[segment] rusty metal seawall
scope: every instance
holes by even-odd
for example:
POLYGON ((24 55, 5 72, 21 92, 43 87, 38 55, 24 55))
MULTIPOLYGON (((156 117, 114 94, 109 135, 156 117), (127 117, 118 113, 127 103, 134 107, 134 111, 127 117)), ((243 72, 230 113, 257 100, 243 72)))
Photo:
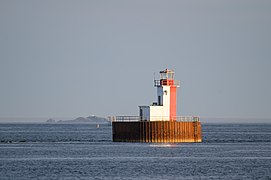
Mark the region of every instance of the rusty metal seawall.
POLYGON ((201 122, 187 122, 165 121, 139 121, 137 122, 112 122, 112 133, 114 142, 152 142, 157 143, 192 142, 202 142, 201 127, 201 122))

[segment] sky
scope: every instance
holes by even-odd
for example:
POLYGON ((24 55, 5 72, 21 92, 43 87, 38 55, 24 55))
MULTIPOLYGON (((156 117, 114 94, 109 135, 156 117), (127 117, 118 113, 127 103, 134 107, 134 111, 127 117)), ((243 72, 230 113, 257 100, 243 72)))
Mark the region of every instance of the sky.
POLYGON ((271 118, 271 0, 265 0, 166 0, 113 0, 72 0, 48 0, 44 1, 30 0, 0 0, 0 120, 16 118, 24 119, 73 117, 93 115, 105 117, 111 115, 138 115, 138 105, 149 105, 156 100, 156 90, 153 85, 154 73, 157 79, 159 71, 169 68, 175 70, 175 79, 181 81, 181 86, 178 90, 177 104, 177 115, 197 115, 203 117, 271 118))

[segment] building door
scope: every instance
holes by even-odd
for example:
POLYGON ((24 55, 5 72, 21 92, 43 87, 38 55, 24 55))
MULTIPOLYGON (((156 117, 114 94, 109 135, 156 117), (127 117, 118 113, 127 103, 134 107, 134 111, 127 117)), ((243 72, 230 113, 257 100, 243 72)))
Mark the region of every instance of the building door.
POLYGON ((161 96, 158 96, 158 105, 162 105, 161 102, 161 96))

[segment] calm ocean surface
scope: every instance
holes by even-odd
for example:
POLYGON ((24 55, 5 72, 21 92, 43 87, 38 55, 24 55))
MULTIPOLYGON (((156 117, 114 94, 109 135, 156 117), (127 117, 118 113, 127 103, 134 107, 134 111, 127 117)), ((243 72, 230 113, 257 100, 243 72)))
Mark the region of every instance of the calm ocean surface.
POLYGON ((0 179, 228 179, 271 179, 271 124, 203 124, 203 143, 161 144, 125 143, 113 143, 111 140, 111 127, 106 124, 101 124, 99 129, 93 124, 0 124, 0 179))

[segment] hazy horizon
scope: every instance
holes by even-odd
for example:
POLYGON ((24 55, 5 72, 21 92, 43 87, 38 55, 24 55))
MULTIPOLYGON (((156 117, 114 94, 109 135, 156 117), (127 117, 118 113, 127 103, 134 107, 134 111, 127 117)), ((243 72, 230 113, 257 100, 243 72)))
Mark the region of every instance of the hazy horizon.
POLYGON ((113 1, 85 0, 79 1, 61 0, 36 1, 32 0, 18 1, 0 0, 0 118, 0 122, 4 122, 6 117, 11 120, 17 117, 24 119, 41 117, 45 119, 54 118, 87 116, 93 114, 104 117, 112 115, 138 115, 138 106, 150 104, 156 100, 156 90, 153 86, 154 72, 158 78, 158 72, 167 68, 175 70, 175 79, 181 81, 181 86, 178 90, 177 99, 177 114, 181 116, 220 117, 243 117, 259 119, 271 119, 271 34, 271 1, 263 0, 256 1, 252 0, 223 0, 219 1, 209 0, 202 1, 176 0, 165 1, 159 0, 139 1, 130 1, 118 0, 113 1))
MULTIPOLYGON (((200 117, 200 121, 203 123, 243 123, 271 123, 271 118, 260 118, 242 117, 200 117)), ((1 118, 0 116, 0 123, 45 123, 48 119, 52 119, 57 121, 64 120, 72 120, 77 118, 79 117, 62 117, 46 118, 42 117, 30 118, 18 118, 20 117, 12 118, 1 118)), ((107 118, 107 117, 98 116, 98 117, 107 118)), ((79 116, 82 117, 84 116, 79 116)))

